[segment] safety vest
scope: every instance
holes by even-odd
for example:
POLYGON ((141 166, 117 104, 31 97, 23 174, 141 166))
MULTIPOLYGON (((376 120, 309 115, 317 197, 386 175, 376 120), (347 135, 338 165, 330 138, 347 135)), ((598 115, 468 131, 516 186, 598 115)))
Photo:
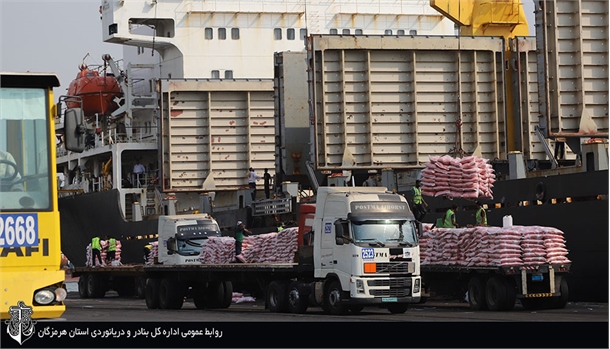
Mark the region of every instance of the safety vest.
POLYGON ((421 188, 415 187, 413 187, 413 193, 414 191, 413 200, 414 204, 422 204, 422 195, 421 188))
POLYGON ((94 249, 101 250, 100 239, 99 237, 95 237, 92 239, 91 248, 94 249))
POLYGON ((444 228, 454 228, 457 226, 454 226, 451 219, 454 214, 452 210, 450 209, 449 208, 446 212, 444 222, 444 228))
POLYGON ((475 215, 477 225, 487 225, 487 219, 486 215, 483 217, 484 208, 481 207, 479 210, 478 209, 475 215))
POLYGON ((108 251, 113 252, 111 251, 116 251, 116 240, 114 238, 110 238, 108 242, 108 251))

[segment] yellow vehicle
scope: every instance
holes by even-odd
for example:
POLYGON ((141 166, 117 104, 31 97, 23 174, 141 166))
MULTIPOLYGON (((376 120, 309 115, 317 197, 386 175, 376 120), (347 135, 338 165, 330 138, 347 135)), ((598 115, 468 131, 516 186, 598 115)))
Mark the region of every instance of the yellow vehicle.
MULTIPOLYGON (((16 73, 0 72, 0 249, 1 319, 7 319, 27 315, 32 318, 60 318, 65 310, 64 300, 68 294, 62 285, 66 274, 60 267, 61 257, 60 242, 60 219, 57 200, 56 155, 56 140, 54 128, 54 107, 53 88, 60 85, 56 75, 48 73, 16 73)), ((80 151, 80 146, 73 146, 81 128, 72 128, 73 132, 65 137, 74 151, 80 151)), ((68 125, 78 120, 78 110, 73 110, 68 125)))

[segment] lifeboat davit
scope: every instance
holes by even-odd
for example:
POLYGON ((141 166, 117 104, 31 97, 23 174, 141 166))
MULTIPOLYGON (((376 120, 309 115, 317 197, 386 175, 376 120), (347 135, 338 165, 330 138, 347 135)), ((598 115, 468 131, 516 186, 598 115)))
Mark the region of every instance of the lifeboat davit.
POLYGON ((92 118, 95 114, 104 115, 108 115, 120 107, 115 101, 115 97, 122 97, 123 94, 117 81, 113 75, 100 75, 98 71, 89 69, 86 64, 80 64, 80 71, 77 75, 76 79, 71 82, 68 89, 68 95, 73 96, 79 96, 82 100, 82 107, 76 102, 71 101, 66 103, 69 108, 82 108, 86 118, 92 118))

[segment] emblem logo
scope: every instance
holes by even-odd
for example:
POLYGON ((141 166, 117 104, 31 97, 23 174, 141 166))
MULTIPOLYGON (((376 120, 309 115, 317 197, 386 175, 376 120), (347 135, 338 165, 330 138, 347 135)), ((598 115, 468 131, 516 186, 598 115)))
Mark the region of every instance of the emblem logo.
POLYGON ((33 313, 32 307, 24 305, 23 301, 19 301, 17 306, 10 306, 9 311, 10 319, 5 321, 7 328, 7 333, 16 341, 21 345, 33 336, 35 330, 34 327, 37 321, 32 320, 31 316, 33 313))

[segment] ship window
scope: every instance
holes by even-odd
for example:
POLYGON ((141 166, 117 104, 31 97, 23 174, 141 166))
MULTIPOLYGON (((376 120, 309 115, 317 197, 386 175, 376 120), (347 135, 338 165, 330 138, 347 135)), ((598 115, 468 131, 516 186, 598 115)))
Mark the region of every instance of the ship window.
POLYGON ((226 28, 218 28, 218 39, 221 40, 226 40, 226 28))
POLYGON ((330 34, 337 34, 338 32, 336 28, 332 28, 331 30, 330 28, 330 34))
POLYGON ((403 30, 397 30, 397 35, 405 35, 405 31, 403 30))
POLYGON ((231 31, 231 38, 234 40, 238 40, 240 39, 240 35, 239 28, 232 28, 231 31))
POLYGON ((295 40, 295 30, 292 28, 288 28, 287 31, 287 39, 290 40, 295 40))
POLYGON ((280 28, 275 28, 274 31, 274 40, 281 40, 282 38, 282 29, 280 28))
POLYGON ((384 33, 386 35, 392 35, 392 33, 393 33, 391 29, 386 29, 384 33))
POLYGON ((355 34, 358 35, 362 35, 363 33, 362 29, 355 29, 355 34))
POLYGON ((205 39, 208 40, 212 40, 213 38, 213 29, 211 28, 205 28, 205 39))
POLYGON ((300 39, 304 40, 306 38, 307 34, 307 29, 303 28, 301 28, 300 31, 300 39))
POLYGON ((220 74, 219 70, 212 70, 211 73, 211 77, 214 79, 218 79, 220 78, 220 74))
POLYGON ((417 30, 410 30, 409 33, 411 35, 417 35, 417 30))
POLYGON ((342 32, 343 35, 350 35, 350 29, 343 29, 342 32))
POLYGON ((225 79, 233 79, 233 71, 231 70, 226 70, 225 73, 225 79))

